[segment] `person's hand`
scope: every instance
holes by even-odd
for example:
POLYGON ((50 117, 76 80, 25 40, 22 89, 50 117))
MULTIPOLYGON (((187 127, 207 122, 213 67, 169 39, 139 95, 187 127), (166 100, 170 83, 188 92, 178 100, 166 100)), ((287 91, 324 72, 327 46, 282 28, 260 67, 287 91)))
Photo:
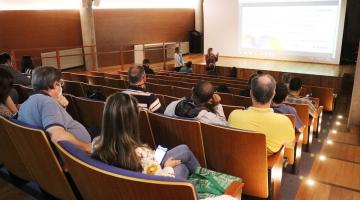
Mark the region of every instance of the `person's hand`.
POLYGON ((181 164, 181 160, 175 160, 173 159, 175 158, 171 157, 164 163, 164 167, 171 167, 173 168, 180 164, 181 164))
POLYGON ((216 105, 220 104, 221 100, 221 97, 217 94, 213 94, 212 98, 209 103, 215 106, 216 105))
POLYGON ((69 102, 63 95, 59 95, 57 100, 60 105, 65 108, 68 106, 69 102))

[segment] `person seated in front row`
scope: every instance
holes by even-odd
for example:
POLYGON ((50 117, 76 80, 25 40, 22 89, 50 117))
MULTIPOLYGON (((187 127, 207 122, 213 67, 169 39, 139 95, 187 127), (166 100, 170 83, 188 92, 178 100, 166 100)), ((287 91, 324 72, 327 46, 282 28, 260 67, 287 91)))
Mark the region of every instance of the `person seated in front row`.
POLYGON ((33 72, 34 68, 33 62, 31 56, 25 55, 22 57, 21 64, 21 73, 31 76, 32 72, 33 72))
POLYGON ((273 154, 279 151, 283 145, 289 144, 293 145, 295 137, 294 129, 292 123, 288 117, 284 115, 275 113, 270 106, 273 98, 275 94, 276 83, 273 77, 269 75, 259 75, 254 78, 251 83, 251 89, 250 94, 252 99, 253 105, 246 110, 236 110, 231 113, 228 120, 230 128, 231 127, 251 131, 255 131, 266 135, 266 141, 268 156, 273 154))
POLYGON ((300 78, 292 78, 289 85, 289 95, 287 96, 286 101, 287 103, 298 104, 305 104, 309 105, 309 113, 312 117, 316 117, 317 115, 317 108, 315 104, 309 99, 306 97, 300 97, 300 95, 302 88, 302 82, 300 78))
POLYGON ((192 61, 188 61, 185 65, 186 66, 181 67, 179 72, 184 73, 192 73, 192 61))
POLYGON ((61 78, 61 72, 57 69, 53 67, 39 67, 34 70, 32 77, 32 87, 35 93, 29 97, 21 106, 18 113, 18 120, 27 124, 44 129, 49 135, 51 139, 54 143, 65 140, 70 142, 77 146, 81 149, 89 153, 91 152, 91 139, 90 135, 83 125, 73 119, 67 112, 65 108, 68 104, 68 102, 62 94, 62 89, 63 81, 61 78))
POLYGON ((144 68, 141 66, 134 66, 129 68, 128 75, 129 85, 129 89, 123 92, 132 95, 137 99, 139 103, 139 107, 147 110, 151 112, 162 113, 163 113, 164 110, 161 104, 159 99, 153 94, 148 92, 146 92, 146 74, 144 68))
POLYGON ((227 126, 227 122, 224 113, 222 105, 220 104, 221 100, 220 96, 214 93, 215 89, 211 83, 206 81, 202 81, 197 84, 193 89, 191 98, 185 97, 171 103, 167 107, 164 113, 165 115, 175 117, 179 117, 196 119, 202 122, 216 125, 227 126), (212 111, 205 106, 208 104, 212 106, 212 111))
POLYGON ((12 88, 13 78, 13 77, 10 72, 6 71, 8 70, 2 69, 0 67, 0 116, 2 116, 6 118, 10 118, 18 112, 18 110, 11 97, 9 96, 12 88))
POLYGON ((210 65, 211 64, 212 64, 216 65, 216 61, 217 63, 219 57, 219 53, 215 54, 213 52, 213 48, 209 48, 207 54, 205 56, 206 65, 207 69, 210 65))
POLYGON ((175 65, 174 63, 175 71, 179 72, 181 68, 185 65, 185 62, 179 47, 177 47, 176 46, 174 55, 174 59, 175 65))
POLYGON ((276 93, 273 99, 272 106, 273 109, 275 113, 286 114, 291 114, 295 116, 296 117, 296 121, 295 126, 298 131, 302 131, 303 127, 303 124, 295 109, 291 106, 284 104, 284 102, 289 92, 287 87, 284 83, 280 82, 276 84, 276 93))
POLYGON ((218 74, 216 70, 216 65, 212 63, 210 63, 206 72, 206 75, 210 75, 217 76, 218 74))
POLYGON ((154 70, 152 68, 151 70, 150 64, 150 60, 148 59, 144 59, 143 62, 143 67, 145 71, 146 74, 155 74, 154 70))
POLYGON ((114 166, 121 168, 148 174, 173 177, 178 178, 185 179, 199 167, 200 165, 196 158, 186 145, 180 145, 168 151, 161 162, 156 161, 155 156, 155 151, 140 141, 140 134, 138 117, 139 111, 136 99, 132 96, 122 93, 117 93, 112 95, 107 99, 103 114, 103 124, 100 136, 94 139, 93 144, 93 150, 92 157, 99 160, 114 166))

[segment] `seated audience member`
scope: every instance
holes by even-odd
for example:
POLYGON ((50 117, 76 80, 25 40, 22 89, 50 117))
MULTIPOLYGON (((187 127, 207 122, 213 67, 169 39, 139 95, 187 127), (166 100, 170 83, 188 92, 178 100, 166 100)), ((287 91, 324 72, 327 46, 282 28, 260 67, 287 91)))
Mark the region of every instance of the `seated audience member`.
POLYGON ((112 95, 107 99, 103 114, 103 123, 101 135, 93 140, 93 150, 92 157, 109 164, 117 167, 147 174, 173 177, 178 178, 185 179, 199 167, 200 165, 196 158, 186 145, 180 145, 168 151, 163 159, 160 163, 155 160, 155 151, 145 144, 141 143, 138 117, 139 111, 137 104, 137 100, 132 96, 122 93, 117 93, 112 95))
POLYGON ((21 73, 23 73, 27 75, 31 75, 33 71, 34 68, 33 63, 31 56, 28 56, 26 55, 22 57, 21 64, 21 73))
POLYGON ((16 114, 18 110, 12 99, 9 95, 12 88, 12 83, 13 79, 12 75, 8 71, 4 69, 0 69, 0 115, 4 117, 9 118, 16 114))
POLYGON ((67 112, 65 108, 68 104, 68 102, 62 94, 62 88, 63 82, 61 78, 61 72, 55 68, 51 67, 40 67, 35 69, 32 78, 32 87, 34 90, 34 94, 22 104, 18 113, 18 120, 27 124, 44 129, 49 135, 52 141, 55 142, 66 140, 72 143, 87 152, 91 152, 91 138, 88 132, 83 125, 73 119, 67 112))
POLYGON ((246 97, 250 97, 251 83, 252 79, 256 77, 257 75, 258 74, 254 74, 252 75, 251 75, 248 81, 248 85, 245 89, 241 90, 239 95, 242 96, 246 97))
POLYGON ((216 90, 216 92, 223 93, 230 93, 230 92, 229 88, 225 85, 221 84, 223 85, 219 85, 216 90))
POLYGON ((211 63, 210 63, 208 67, 208 70, 206 71, 206 75, 214 75, 215 76, 219 74, 217 73, 215 64, 211 63))
POLYGON ((248 108, 247 110, 236 110, 231 113, 229 117, 229 126, 235 128, 252 131, 255 131, 266 135, 266 142, 268 155, 272 155, 274 153, 279 151, 282 146, 293 142, 295 138, 294 128, 290 120, 284 115, 275 113, 270 107, 272 100, 275 94, 276 83, 273 77, 269 75, 259 75, 254 78, 251 83, 251 92, 250 92, 253 103, 253 106, 248 108))
POLYGON ((164 113, 165 115, 175 117, 191 118, 199 120, 202 122, 216 125, 227 126, 227 124, 222 105, 220 103, 221 99, 220 96, 214 93, 215 89, 211 83, 206 81, 198 83, 193 89, 192 95, 190 99, 186 97, 180 99, 169 104, 166 109, 164 113), (204 106, 209 103, 213 108, 213 112, 204 106))
POLYGON ((180 53, 180 49, 181 48, 177 47, 175 49, 174 59, 175 65, 175 71, 179 71, 181 68, 182 67, 183 67, 185 63, 181 52, 180 53))
POLYGON ((206 65, 208 68, 210 64, 212 64, 216 65, 217 60, 218 62, 219 53, 216 54, 216 56, 213 52, 213 48, 209 48, 207 54, 205 56, 206 65))
POLYGON ((193 62, 189 61, 184 65, 186 66, 181 67, 181 70, 180 68, 179 72, 184 73, 192 73, 192 63, 193 62))
POLYGON ((287 86, 283 83, 279 82, 281 83, 277 83, 276 88, 276 93, 273 99, 272 107, 275 113, 286 114, 290 114, 295 115, 296 119, 295 128, 296 126, 297 130, 301 130, 303 126, 302 122, 298 115, 296 110, 292 107, 283 103, 285 100, 289 92, 287 86))
POLYGON ((282 73, 281 82, 282 82, 286 85, 289 90, 289 85, 292 78, 292 75, 289 73, 284 73, 283 75, 282 73))
POLYGON ((150 68, 150 60, 148 59, 144 59, 143 62, 143 67, 144 69, 146 74, 155 74, 154 70, 150 68))
POLYGON ((14 78, 13 82, 15 83, 13 84, 20 84, 25 86, 29 86, 31 83, 31 79, 29 78, 24 74, 23 74, 17 70, 13 67, 12 66, 11 58, 9 54, 8 53, 4 53, 0 55, 0 68, 3 69, 4 69, 11 73, 11 74, 14 78))
POLYGON ((164 110, 159 100, 154 94, 147 92, 146 91, 146 76, 144 68, 141 66, 134 66, 129 68, 128 75, 129 85, 129 89, 123 92, 132 95, 137 99, 139 103, 139 107, 150 111, 151 112, 163 113, 164 110))
POLYGON ((300 93, 302 88, 302 83, 301 79, 297 78, 292 78, 289 85, 289 94, 286 99, 286 102, 296 104, 305 104, 309 105, 309 113, 312 117, 316 117, 317 113, 317 108, 313 103, 311 100, 306 97, 300 97, 300 93))
POLYGON ((237 69, 235 66, 230 69, 229 77, 236 78, 237 76, 237 69))

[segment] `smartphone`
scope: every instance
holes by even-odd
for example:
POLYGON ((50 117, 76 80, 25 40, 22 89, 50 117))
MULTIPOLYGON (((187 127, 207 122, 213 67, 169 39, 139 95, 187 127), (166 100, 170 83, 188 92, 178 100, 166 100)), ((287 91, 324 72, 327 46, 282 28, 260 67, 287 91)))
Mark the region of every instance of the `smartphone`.
POLYGON ((163 160, 165 156, 168 149, 159 145, 156 150, 155 153, 154 157, 155 157, 156 162, 160 164, 163 160))

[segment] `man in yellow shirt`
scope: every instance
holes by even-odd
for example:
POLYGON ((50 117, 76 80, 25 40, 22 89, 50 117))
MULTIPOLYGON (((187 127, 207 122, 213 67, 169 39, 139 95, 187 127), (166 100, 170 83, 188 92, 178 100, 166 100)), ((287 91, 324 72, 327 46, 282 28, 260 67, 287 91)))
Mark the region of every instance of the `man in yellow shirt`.
POLYGON ((290 144, 295 140, 295 132, 292 123, 287 116, 280 114, 274 113, 273 109, 269 107, 275 94, 276 82, 271 75, 266 74, 264 75, 260 75, 254 78, 251 83, 251 89, 250 94, 252 99, 253 105, 246 110, 236 110, 231 113, 228 120, 228 123, 230 127, 262 133, 266 135, 266 143, 267 147, 268 155, 271 155, 276 152, 280 150, 281 146, 285 145, 290 144))

